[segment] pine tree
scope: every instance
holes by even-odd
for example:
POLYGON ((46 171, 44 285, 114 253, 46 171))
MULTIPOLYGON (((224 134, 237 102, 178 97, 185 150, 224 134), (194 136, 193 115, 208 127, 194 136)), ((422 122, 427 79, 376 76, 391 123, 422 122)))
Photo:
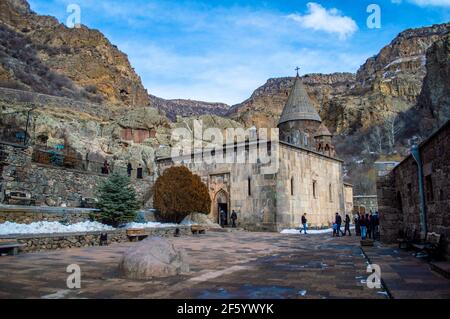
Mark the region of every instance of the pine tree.
POLYGON ((99 186, 96 192, 99 200, 98 206, 101 211, 93 218, 100 221, 103 223, 116 227, 124 223, 135 221, 136 216, 136 212, 139 208, 139 205, 136 199, 136 194, 134 189, 131 185, 129 177, 126 176, 119 173, 113 173, 103 182, 99 186))

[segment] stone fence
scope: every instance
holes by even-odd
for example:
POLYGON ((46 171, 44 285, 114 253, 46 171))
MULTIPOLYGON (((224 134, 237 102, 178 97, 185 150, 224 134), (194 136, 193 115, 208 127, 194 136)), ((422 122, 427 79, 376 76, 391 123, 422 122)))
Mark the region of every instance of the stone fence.
MULTIPOLYGON (((34 252, 46 250, 52 250, 98 246, 100 245, 100 235, 105 232, 108 236, 108 244, 115 243, 128 242, 129 240, 125 229, 116 229, 118 230, 105 231, 69 233, 49 234, 37 234, 15 235, 0 236, 0 241, 5 240, 16 240, 18 243, 26 245, 22 248, 22 252, 34 252)), ((178 227, 145 228, 145 234, 149 236, 168 237, 173 237, 177 228, 179 229, 179 236, 187 236, 192 235, 191 228, 190 226, 180 226, 178 227)))
POLYGON ((14 222, 20 224, 28 224, 41 221, 55 222, 59 222, 71 224, 90 220, 90 214, 98 210, 83 208, 71 208, 49 207, 16 206, 14 205, 4 205, 0 204, 0 223, 8 222, 14 222))

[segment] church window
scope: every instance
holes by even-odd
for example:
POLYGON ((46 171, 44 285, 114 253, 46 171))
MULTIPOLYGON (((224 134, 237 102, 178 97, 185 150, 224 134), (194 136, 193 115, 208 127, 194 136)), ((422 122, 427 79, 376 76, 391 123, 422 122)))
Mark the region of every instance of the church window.
POLYGON ((332 184, 329 184, 329 201, 332 202, 333 202, 333 198, 332 194, 333 196, 332 191, 332 184))
POLYGON ((294 194, 294 178, 292 177, 290 181, 291 195, 292 197, 294 194))
POLYGON ((313 197, 316 198, 317 198, 317 181, 314 180, 313 183, 313 190, 312 188, 313 193, 313 197))
POLYGON ((251 178, 249 177, 247 181, 248 183, 248 196, 251 196, 251 178))

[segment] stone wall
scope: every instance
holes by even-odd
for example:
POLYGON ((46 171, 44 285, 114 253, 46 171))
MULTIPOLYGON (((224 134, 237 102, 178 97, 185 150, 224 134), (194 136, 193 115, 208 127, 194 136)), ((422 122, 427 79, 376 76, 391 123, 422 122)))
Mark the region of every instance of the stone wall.
POLYGON ((88 221, 92 210, 86 209, 67 208, 35 207, 24 207, 18 206, 0 205, 0 224, 8 221, 22 224, 29 224, 34 222, 45 221, 54 222, 52 221, 67 223, 71 224, 81 222, 88 221))
MULTIPOLYGON (((100 246, 100 235, 103 233, 108 233, 108 244, 114 243, 127 242, 129 241, 125 229, 116 230, 103 232, 89 232, 72 233, 50 234, 39 234, 4 236, 0 236, 0 240, 6 239, 7 240, 11 239, 25 245, 22 249, 23 252, 33 252, 47 250, 53 250, 96 246, 100 246)), ((176 228, 172 227, 166 228, 151 228, 145 229, 145 233, 149 236, 170 237, 174 237, 176 228)), ((187 236, 192 235, 191 228, 187 225, 178 227, 181 236, 187 236)))
MULTIPOLYGON (((380 220, 382 233, 385 241, 394 241, 399 230, 412 229, 420 230, 420 219, 419 214, 420 208, 418 174, 416 161, 410 156, 403 161, 387 176, 379 177, 377 183, 379 209, 381 216, 380 220)), ((436 232, 445 236, 447 243, 450 236, 450 150, 450 120, 439 130, 419 146, 423 166, 425 201, 427 216, 426 220, 428 232, 436 232)))
MULTIPOLYGON (((1 180, 1 194, 5 189, 17 191, 26 191, 31 193, 34 204, 38 206, 44 205, 55 207, 63 206, 72 207, 80 207, 82 198, 91 198, 95 197, 95 188, 108 176, 86 171, 70 169, 32 162, 32 148, 26 148, 12 144, 0 143, 0 152, 4 158, 3 162, 1 180)), ((149 195, 154 180, 148 177, 145 179, 131 179, 142 206, 149 201, 149 195)))

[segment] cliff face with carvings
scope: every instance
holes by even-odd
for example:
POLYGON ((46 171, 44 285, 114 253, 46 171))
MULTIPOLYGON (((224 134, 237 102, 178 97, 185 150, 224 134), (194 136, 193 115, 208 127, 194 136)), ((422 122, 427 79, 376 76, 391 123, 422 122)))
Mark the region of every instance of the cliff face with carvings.
POLYGON ((84 26, 80 28, 68 28, 52 17, 38 15, 31 11, 28 3, 24 0, 0 0, 0 82, 2 86, 48 94, 88 100, 129 107, 149 105, 148 95, 141 82, 140 78, 131 66, 126 55, 120 51, 99 31, 90 29, 84 26))

